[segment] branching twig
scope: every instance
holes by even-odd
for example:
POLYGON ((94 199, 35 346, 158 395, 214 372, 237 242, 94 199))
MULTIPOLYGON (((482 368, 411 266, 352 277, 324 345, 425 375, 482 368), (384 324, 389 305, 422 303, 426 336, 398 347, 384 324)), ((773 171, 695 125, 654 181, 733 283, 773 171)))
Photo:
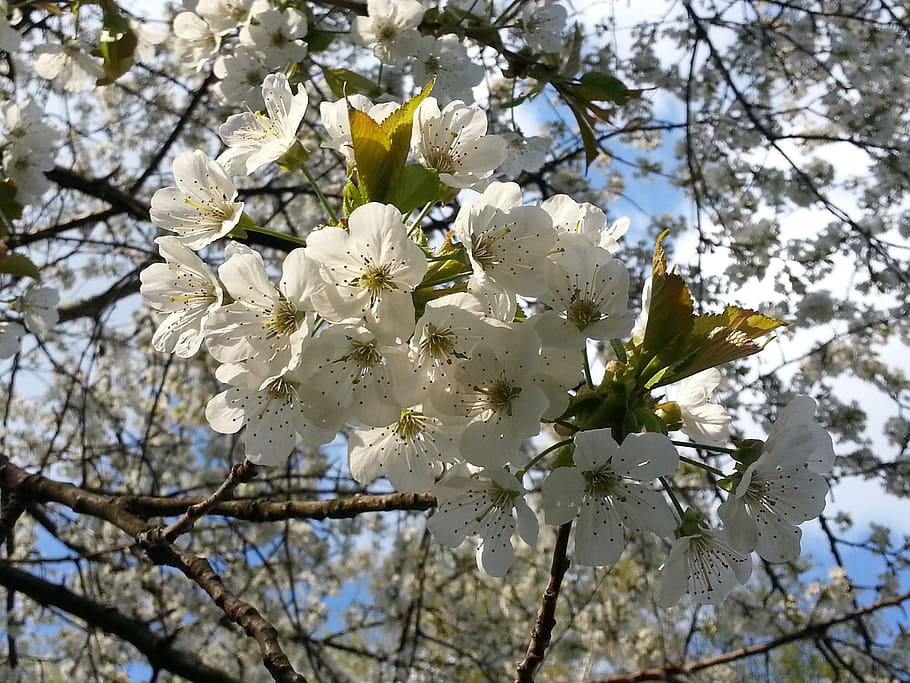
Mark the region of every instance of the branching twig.
POLYGON ((644 669, 634 672, 615 675, 588 681, 587 683, 638 683, 642 681, 667 680, 674 675, 689 674, 713 667, 726 664, 757 655, 764 654, 784 645, 797 641, 811 639, 818 639, 834 626, 866 616, 881 609, 897 606, 910 599, 910 591, 899 595, 877 601, 866 606, 820 622, 814 623, 761 644, 745 647, 718 655, 691 662, 657 668, 644 669))
POLYGON ((193 654, 173 647, 173 637, 159 635, 140 620, 131 618, 119 611, 115 606, 98 602, 14 567, 8 562, 0 560, 0 584, 27 596, 40 605, 55 607, 79 618, 100 629, 134 645, 153 667, 167 670, 187 680, 202 683, 239 683, 239 680, 220 670, 204 663, 193 654))

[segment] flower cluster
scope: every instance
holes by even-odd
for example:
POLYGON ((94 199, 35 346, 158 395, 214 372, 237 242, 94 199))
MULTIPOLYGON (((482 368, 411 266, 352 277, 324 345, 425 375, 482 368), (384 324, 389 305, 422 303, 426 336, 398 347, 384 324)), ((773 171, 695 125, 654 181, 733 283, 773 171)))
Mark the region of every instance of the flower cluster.
POLYGON ((173 235, 157 240, 164 262, 142 271, 142 291, 150 305, 166 315, 154 337, 155 348, 188 358, 204 347, 220 365, 215 375, 227 387, 209 401, 205 415, 215 432, 242 433, 247 458, 260 465, 280 465, 298 443, 317 448, 346 433, 351 474, 364 485, 384 474, 398 491, 434 491, 440 504, 428 525, 437 540, 452 547, 476 537, 478 566, 496 577, 508 571, 514 559, 513 532, 534 546, 540 522, 528 503, 529 485, 537 483, 546 524, 575 523, 575 561, 584 565, 617 562, 630 535, 646 532, 673 540, 660 599, 668 605, 685 593, 703 602, 716 602, 750 575, 752 550, 771 561, 787 561, 799 555, 799 523, 822 512, 833 455, 830 441, 814 420, 811 399, 798 398, 783 411, 767 443, 726 448, 730 418, 711 398, 721 376, 707 363, 699 365, 698 346, 720 345, 730 358, 754 352, 750 342, 777 322, 754 315, 754 330, 712 319, 708 330, 690 310, 673 311, 662 298, 672 280, 658 245, 649 306, 634 336, 628 306, 630 276, 616 254, 627 220, 608 225, 604 212, 561 195, 534 206, 524 202, 518 185, 491 181, 506 152, 504 140, 487 134, 484 113, 457 101, 441 107, 425 93, 412 103, 372 106, 365 98, 323 106, 327 147, 341 151, 351 174, 343 218, 315 228, 284 259, 277 283, 259 251, 229 240, 216 276, 195 252, 222 238, 242 236, 260 229, 245 211, 230 176, 249 174, 268 162, 299 168, 307 156, 296 134, 307 105, 304 92, 293 93, 284 75, 272 75, 262 85, 265 112, 233 115, 220 130, 227 149, 215 162, 199 151, 184 152, 174 161, 175 186, 159 190, 152 199, 151 219, 173 235), (727 528, 714 530, 695 510, 683 511, 671 483, 682 459, 667 432, 678 429, 697 440, 691 445, 731 453, 736 470, 722 481, 729 494, 719 513, 727 528), (422 212, 379 198, 397 193, 371 174, 377 158, 365 156, 360 135, 387 136, 388 145, 407 144, 415 166, 438 184, 422 212), (482 190, 476 200, 462 205, 444 242, 432 249, 421 230, 421 219, 434 203, 467 186, 482 190), (613 346, 616 356, 595 385, 587 351, 591 341, 613 346), (531 459, 524 447, 543 432, 566 436, 531 459), (659 317, 672 315, 689 321, 668 345, 659 317), (534 301, 535 316, 518 305, 534 301))

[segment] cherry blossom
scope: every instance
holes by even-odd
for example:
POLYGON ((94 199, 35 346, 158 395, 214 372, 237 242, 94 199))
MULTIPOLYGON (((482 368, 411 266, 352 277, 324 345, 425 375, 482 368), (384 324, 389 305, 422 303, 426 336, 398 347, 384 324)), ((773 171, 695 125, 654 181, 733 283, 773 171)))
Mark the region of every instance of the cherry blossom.
POLYGON ((198 351, 205 337, 204 329, 209 316, 221 306, 223 295, 220 283, 205 263, 176 237, 169 236, 156 239, 164 263, 152 264, 140 273, 141 286, 140 290, 150 307, 167 314, 166 318, 161 322, 153 338, 153 345, 159 351, 173 353, 180 357, 191 357, 198 351))
POLYGON ((604 565, 613 563, 619 558, 625 543, 624 532, 651 531, 666 536, 671 535, 678 524, 675 515, 661 494, 642 484, 672 473, 678 465, 678 454, 666 436, 652 433, 631 434, 618 446, 608 428, 578 432, 574 438, 574 467, 564 467, 553 470, 543 485, 544 514, 548 524, 561 525, 575 518, 575 560, 583 565, 604 565))
POLYGON ((197 250, 226 235, 237 226, 243 214, 243 202, 236 201, 237 191, 223 169, 199 150, 182 152, 173 162, 173 173, 176 187, 168 187, 157 191, 151 199, 151 220, 163 229, 176 233, 182 244, 191 249, 197 250))
POLYGON ((427 523, 427 527, 439 542, 450 547, 457 547, 469 536, 480 536, 476 557, 478 567, 491 576, 503 576, 514 562, 513 533, 517 530, 520 537, 530 546, 536 545, 539 526, 538 520, 524 500, 527 491, 513 475, 502 469, 484 469, 470 475, 467 465, 454 466, 432 491, 438 497, 439 507, 427 523))
POLYGON ((298 142, 297 131, 304 117, 308 102, 308 97, 303 86, 298 86, 297 94, 293 93, 286 77, 282 74, 272 74, 266 77, 262 85, 262 96, 266 106, 263 112, 247 112, 231 115, 218 131, 227 148, 216 160, 230 175, 249 175, 266 164, 278 160, 298 142))

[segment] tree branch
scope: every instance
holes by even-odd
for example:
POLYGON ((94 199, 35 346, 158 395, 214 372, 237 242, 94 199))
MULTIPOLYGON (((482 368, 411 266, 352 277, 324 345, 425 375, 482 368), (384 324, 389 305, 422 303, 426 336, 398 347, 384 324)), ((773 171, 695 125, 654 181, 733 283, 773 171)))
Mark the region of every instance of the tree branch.
POLYGON ((61 585, 54 584, 16 568, 9 562, 0 559, 0 583, 10 590, 26 595, 40 605, 57 608, 75 616, 91 625, 131 643, 148 661, 154 668, 167 670, 190 681, 202 683, 240 683, 239 679, 206 664, 193 654, 173 647, 173 636, 163 636, 156 633, 141 621, 129 617, 118 610, 115 606, 101 603, 76 593, 61 585))
POLYGON ((636 672, 615 675, 589 681, 586 683, 638 683, 642 681, 667 680, 682 674, 690 674, 716 666, 726 664, 757 655, 764 654, 789 643, 807 639, 817 639, 825 635, 829 629, 837 625, 854 620, 885 608, 897 606, 910 599, 910 591, 899 595, 877 601, 866 606, 826 620, 808 625, 801 629, 784 635, 761 644, 745 647, 718 655, 691 662, 657 668, 643 669, 636 672))
POLYGON ((568 522, 559 527, 554 548, 549 581, 543 597, 526 655, 518 665, 515 683, 532 683, 535 679, 537 671, 542 663, 556 622, 555 613, 562 581, 570 563, 567 557, 567 549, 572 523, 568 522))

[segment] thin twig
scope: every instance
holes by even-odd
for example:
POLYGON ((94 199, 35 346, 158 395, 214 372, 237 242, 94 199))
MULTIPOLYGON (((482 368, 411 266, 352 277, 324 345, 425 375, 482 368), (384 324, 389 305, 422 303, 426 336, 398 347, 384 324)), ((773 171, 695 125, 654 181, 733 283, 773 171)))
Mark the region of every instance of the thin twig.
POLYGON ((258 467, 249 460, 245 459, 242 463, 232 466, 229 475, 216 491, 204 500, 189 507, 183 516, 165 528, 161 532, 166 540, 173 542, 181 535, 191 530, 197 520, 203 516, 217 504, 231 497, 235 488, 240 484, 248 481, 255 477, 258 472, 258 467))

